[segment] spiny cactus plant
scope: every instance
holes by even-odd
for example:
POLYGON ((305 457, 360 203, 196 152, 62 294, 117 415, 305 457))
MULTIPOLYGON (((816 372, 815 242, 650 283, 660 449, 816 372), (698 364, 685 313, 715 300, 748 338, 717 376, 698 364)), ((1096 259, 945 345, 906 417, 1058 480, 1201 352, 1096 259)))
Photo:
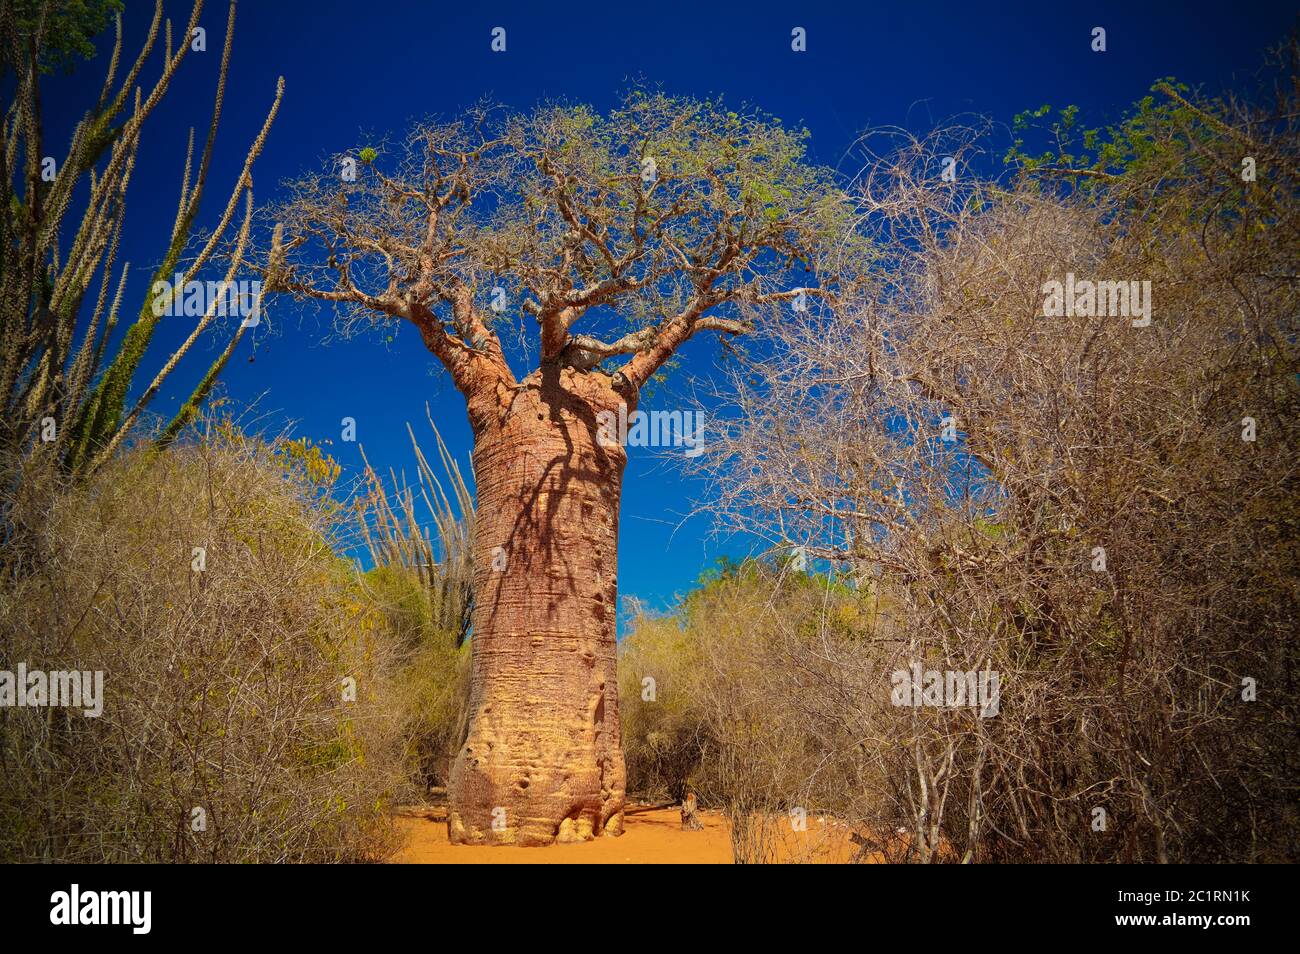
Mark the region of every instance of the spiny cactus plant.
MULTIPOLYGON (((135 320, 116 347, 111 343, 127 288, 129 262, 113 278, 125 214, 127 192, 140 147, 142 128, 161 102, 193 44, 204 2, 195 1, 183 34, 173 49, 173 32, 158 0, 147 37, 119 85, 114 82, 122 65, 123 35, 120 14, 116 16, 116 37, 99 96, 74 129, 66 154, 58 161, 44 138, 40 81, 48 51, 66 48, 58 33, 67 26, 48 1, 33 15, 19 0, 0 0, 0 76, 12 76, 14 96, 0 125, 0 157, 6 165, 0 187, 0 452, 23 457, 46 455, 70 473, 82 477, 100 467, 139 418, 166 379, 221 310, 212 300, 190 335, 169 357, 128 411, 126 402, 160 318, 150 290, 135 320), (151 87, 138 83, 162 34, 162 71, 151 87), (72 199, 86 179, 89 193, 84 206, 72 199)), ((194 228, 205 190, 226 87, 235 17, 232 0, 207 138, 196 165, 194 130, 190 131, 176 216, 152 279, 169 282, 179 273, 187 284, 211 265, 242 206, 242 216, 224 278, 232 282, 244 262, 253 210, 251 168, 261 152, 283 96, 283 77, 259 134, 252 143, 217 224, 196 248, 194 228)), ((240 323, 227 346, 157 440, 163 445, 173 440, 208 394, 246 327, 240 323)))
POLYGON ((457 462, 450 454, 426 405, 426 413, 435 435, 439 457, 451 491, 447 494, 408 424, 408 428, 418 467, 418 488, 412 488, 391 472, 392 499, 383 481, 365 460, 366 504, 359 512, 361 530, 375 567, 400 567, 416 575, 429 599, 436 630, 454 635, 457 648, 465 641, 470 628, 474 500, 457 462), (417 492, 433 522, 421 518, 416 498, 417 492))

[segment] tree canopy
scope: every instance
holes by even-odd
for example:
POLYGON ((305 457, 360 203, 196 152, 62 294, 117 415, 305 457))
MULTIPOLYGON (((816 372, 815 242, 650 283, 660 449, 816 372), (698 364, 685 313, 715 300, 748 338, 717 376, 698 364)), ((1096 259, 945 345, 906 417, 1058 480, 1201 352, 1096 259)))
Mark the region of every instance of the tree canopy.
POLYGON ((729 111, 718 101, 681 98, 634 87, 617 108, 604 115, 586 105, 549 102, 524 115, 481 105, 450 121, 418 123, 400 143, 372 145, 332 159, 324 169, 293 184, 292 198, 274 212, 284 227, 283 245, 272 254, 271 284, 279 290, 338 305, 350 315, 411 321, 463 391, 482 373, 512 381, 502 343, 543 363, 614 372, 616 385, 634 392, 660 370, 681 344, 703 330, 738 336, 750 329, 759 309, 779 302, 803 309, 808 299, 832 293, 840 276, 828 264, 829 241, 844 236, 852 206, 832 170, 808 162, 806 136, 755 110, 729 111))

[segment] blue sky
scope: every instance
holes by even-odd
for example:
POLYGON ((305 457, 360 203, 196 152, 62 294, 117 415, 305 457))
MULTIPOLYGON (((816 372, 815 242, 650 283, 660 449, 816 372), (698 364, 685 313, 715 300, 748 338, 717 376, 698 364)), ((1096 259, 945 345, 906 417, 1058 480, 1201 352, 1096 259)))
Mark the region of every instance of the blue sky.
MULTIPOLYGON (((412 119, 451 113, 486 96, 523 109, 544 98, 561 97, 608 109, 631 79, 641 77, 673 94, 722 95, 809 128, 814 160, 857 172, 848 148, 865 128, 890 124, 920 131, 957 114, 975 112, 1007 125, 1016 112, 1044 104, 1079 104, 1089 126, 1115 119, 1158 78, 1171 75, 1209 90, 1248 86, 1266 47, 1280 40, 1296 22, 1296 6, 1287 2, 1014 4, 961 2, 821 3, 506 3, 476 4, 245 0, 239 5, 230 83, 201 225, 213 222, 272 98, 277 75, 286 77, 285 102, 254 176, 259 203, 276 199, 278 183, 317 166, 323 156, 404 131, 412 119), (796 25, 807 29, 808 52, 791 52, 790 33, 796 25), (1094 26, 1107 29, 1107 53, 1089 49, 1094 26), (491 30, 507 29, 507 52, 490 51, 491 30)), ((361 466, 357 446, 338 441, 342 417, 356 418, 358 438, 375 466, 413 469, 405 422, 424 437, 426 400, 455 456, 468 462, 469 432, 459 396, 409 328, 387 345, 376 335, 338 340, 329 313, 301 309, 287 301, 272 301, 254 353, 247 337, 225 375, 225 393, 238 404, 253 403, 269 430, 295 420, 297 435, 335 442, 329 449, 352 477, 361 466)), ((686 590, 718 555, 743 551, 743 541, 715 539, 703 516, 678 524, 702 489, 647 452, 633 450, 625 484, 619 567, 621 592, 661 607, 686 590)), ((132 187, 121 260, 133 262, 126 313, 137 311, 175 211, 188 127, 206 128, 226 21, 226 3, 210 0, 201 22, 208 32, 208 53, 191 54, 165 103, 149 125, 132 187)), ((61 152, 73 120, 99 90, 100 62, 46 83, 47 134, 61 152)), ((190 356, 152 406, 169 416, 224 342, 190 356)), ((143 370, 147 380, 189 328, 176 318, 157 335, 143 370)), ((132 56, 146 29, 153 2, 127 0, 126 47, 132 56)), ((714 356, 710 343, 689 343, 680 373, 707 378, 714 356)), ((169 16, 184 23, 190 4, 168 2, 169 16)))

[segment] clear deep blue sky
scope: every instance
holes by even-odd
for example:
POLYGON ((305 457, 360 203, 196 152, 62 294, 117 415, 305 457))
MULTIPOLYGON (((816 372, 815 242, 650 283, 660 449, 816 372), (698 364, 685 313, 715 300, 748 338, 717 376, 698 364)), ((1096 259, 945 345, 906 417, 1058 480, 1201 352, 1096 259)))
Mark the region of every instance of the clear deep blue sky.
MULTIPOLYGON (((283 74, 287 88, 281 113, 254 174, 258 202, 275 199, 279 182, 318 164, 321 157, 403 131, 412 119, 453 112, 486 96, 523 109, 543 98, 566 97, 608 109, 631 78, 641 77, 671 93, 724 96, 733 103, 747 102, 810 130, 813 159, 837 166, 862 129, 894 124, 920 131, 959 113, 975 112, 1007 124, 1016 112, 1043 104, 1079 104, 1090 126, 1115 119, 1158 78, 1170 75, 1212 91, 1249 85, 1266 47, 1282 39, 1295 22, 1295 3, 980 3, 976 2, 736 3, 427 2, 243 0, 238 10, 231 76, 203 222, 212 223, 283 74), (790 32, 796 25, 807 29, 808 52, 790 52, 790 32), (499 25, 507 30, 507 53, 490 52, 490 31, 499 25), (1090 51, 1092 27, 1107 28, 1108 52, 1090 51)), ((255 362, 247 337, 225 375, 225 393, 238 404, 256 403, 269 430, 295 420, 297 434, 327 441, 349 478, 359 471, 358 447, 338 441, 342 417, 356 418, 359 439, 375 466, 412 469, 406 421, 426 437, 426 400, 457 458, 469 461, 469 432, 460 399, 409 328, 387 346, 375 335, 330 342, 331 316, 275 300, 268 308, 269 328, 258 329, 255 362)), ((625 485, 619 567, 621 592, 664 607, 721 554, 743 552, 745 544, 710 537, 711 524, 701 516, 677 526, 701 488, 683 480, 673 467, 634 448, 625 485)), ((122 254, 134 267, 125 312, 137 312, 175 210, 187 130, 205 131, 226 20, 226 3, 210 0, 201 20, 208 33, 208 53, 190 55, 166 102, 149 126, 132 188, 122 254)), ((97 62, 47 84, 48 133, 61 150, 76 111, 89 105, 88 84, 97 89, 103 66, 97 62)), ((216 342, 190 357, 152 406, 169 416, 214 356, 216 342)), ((185 319, 168 319, 145 362, 146 380, 186 332, 185 319)), ((132 54, 145 33, 153 2, 127 0, 126 47, 132 54)), ((709 343, 689 343, 682 372, 707 377, 714 356, 709 343)), ((167 2, 169 16, 184 24, 190 4, 167 2)))

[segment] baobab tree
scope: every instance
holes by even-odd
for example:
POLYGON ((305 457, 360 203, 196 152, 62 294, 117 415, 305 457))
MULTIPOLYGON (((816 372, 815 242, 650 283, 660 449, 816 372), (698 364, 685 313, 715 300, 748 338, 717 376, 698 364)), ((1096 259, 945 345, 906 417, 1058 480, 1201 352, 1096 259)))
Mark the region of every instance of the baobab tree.
POLYGON ((454 843, 543 844, 621 833, 625 783, 616 681, 616 550, 625 447, 601 437, 600 414, 635 411, 642 390, 689 340, 703 333, 742 336, 761 315, 834 293, 838 276, 823 267, 826 239, 842 234, 850 206, 832 171, 806 162, 805 136, 762 114, 636 89, 608 116, 583 106, 548 104, 524 116, 479 107, 452 121, 418 124, 402 143, 335 156, 325 170, 298 182, 276 216, 284 231, 269 255, 268 289, 338 305, 344 318, 413 324, 465 400, 472 431, 477 503, 473 574, 471 722, 451 775, 450 837, 454 843))

